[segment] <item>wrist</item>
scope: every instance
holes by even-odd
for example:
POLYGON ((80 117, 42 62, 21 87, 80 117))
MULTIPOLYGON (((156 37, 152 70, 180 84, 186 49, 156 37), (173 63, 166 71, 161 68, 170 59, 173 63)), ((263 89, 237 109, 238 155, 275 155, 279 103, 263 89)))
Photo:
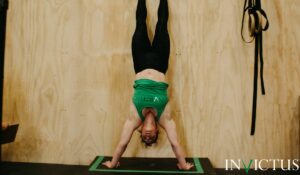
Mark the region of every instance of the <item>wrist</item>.
POLYGON ((111 161, 111 167, 114 168, 115 168, 117 163, 113 161, 111 161))

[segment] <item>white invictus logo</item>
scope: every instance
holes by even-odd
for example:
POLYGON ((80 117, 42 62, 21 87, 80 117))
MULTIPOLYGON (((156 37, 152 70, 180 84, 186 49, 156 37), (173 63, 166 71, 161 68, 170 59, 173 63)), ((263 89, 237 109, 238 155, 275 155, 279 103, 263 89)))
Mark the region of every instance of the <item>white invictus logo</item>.
POLYGON ((237 161, 230 159, 226 159, 225 164, 226 162, 226 170, 231 170, 236 169, 240 170, 241 166, 241 163, 247 174, 252 166, 256 172, 258 170, 265 171, 269 169, 276 170, 276 166, 278 169, 279 167, 284 171, 298 171, 300 166, 300 162, 299 159, 292 159, 294 160, 288 159, 287 160, 281 159, 259 159, 261 160, 255 159, 251 159, 248 165, 243 161, 244 160, 238 159, 237 161), (264 168, 262 167, 262 163, 267 167, 269 168, 264 168), (287 164, 286 168, 285 166, 284 168, 284 164, 287 164))

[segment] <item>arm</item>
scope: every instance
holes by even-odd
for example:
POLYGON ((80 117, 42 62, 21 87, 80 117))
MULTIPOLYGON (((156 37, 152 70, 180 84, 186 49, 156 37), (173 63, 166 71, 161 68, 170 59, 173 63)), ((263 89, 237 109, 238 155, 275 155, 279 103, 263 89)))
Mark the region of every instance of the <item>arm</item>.
POLYGON ((172 147, 173 152, 174 152, 177 159, 179 163, 178 164, 179 169, 189 170, 189 169, 193 167, 193 165, 189 163, 186 162, 185 157, 186 157, 184 152, 181 146, 178 141, 177 133, 176 129, 176 125, 173 119, 169 118, 170 119, 165 119, 162 123, 162 125, 166 132, 170 143, 172 147))
POLYGON ((124 126, 123 127, 120 140, 115 151, 113 155, 113 157, 111 161, 108 161, 104 163, 102 164, 106 166, 109 168, 114 168, 118 166, 118 161, 122 155, 125 151, 130 140, 134 131, 138 126, 137 121, 133 119, 128 118, 125 122, 124 126))

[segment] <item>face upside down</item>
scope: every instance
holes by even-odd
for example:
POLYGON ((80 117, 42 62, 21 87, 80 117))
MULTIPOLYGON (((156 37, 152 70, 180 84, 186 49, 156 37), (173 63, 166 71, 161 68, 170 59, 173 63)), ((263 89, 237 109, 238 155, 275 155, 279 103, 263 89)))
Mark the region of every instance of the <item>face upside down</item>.
POLYGON ((155 116, 154 116, 153 112, 148 112, 145 116, 145 121, 143 123, 141 130, 141 136, 142 142, 146 144, 146 146, 150 146, 155 143, 157 142, 158 134, 158 130, 156 122, 154 119, 155 116), (148 120, 151 119, 152 117, 152 120, 148 120))

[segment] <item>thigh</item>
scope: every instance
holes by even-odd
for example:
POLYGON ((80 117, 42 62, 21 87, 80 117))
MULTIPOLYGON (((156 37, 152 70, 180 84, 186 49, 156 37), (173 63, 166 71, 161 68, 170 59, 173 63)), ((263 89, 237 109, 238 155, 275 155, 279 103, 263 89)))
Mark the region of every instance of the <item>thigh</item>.
POLYGON ((155 35, 152 45, 152 51, 158 54, 163 61, 167 63, 169 58, 170 50, 170 40, 168 31, 165 27, 159 26, 162 24, 157 24, 155 35))
POLYGON ((149 52, 151 48, 150 40, 149 40, 147 32, 147 27, 145 23, 143 22, 141 22, 145 24, 141 24, 137 25, 136 29, 132 38, 132 53, 133 57, 141 57, 145 52, 149 52))

